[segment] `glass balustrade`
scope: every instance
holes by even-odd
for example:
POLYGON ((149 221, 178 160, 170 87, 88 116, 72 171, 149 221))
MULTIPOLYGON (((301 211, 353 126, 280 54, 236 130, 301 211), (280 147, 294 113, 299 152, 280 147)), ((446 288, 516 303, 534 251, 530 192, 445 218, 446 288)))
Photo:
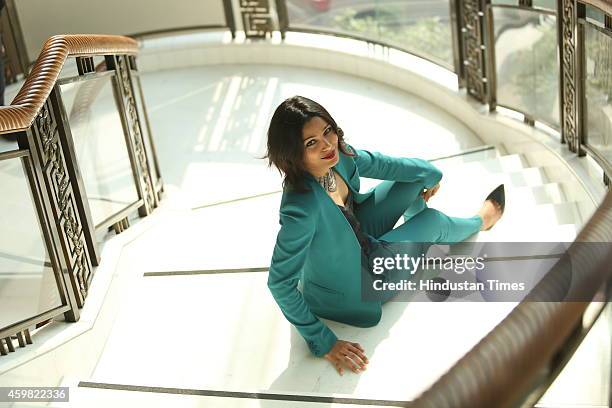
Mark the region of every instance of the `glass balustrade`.
POLYGON ((585 44, 584 51, 585 57, 584 64, 585 106, 584 104, 585 116, 586 144, 608 163, 612 163, 612 35, 604 33, 601 29, 587 22, 584 27, 584 34, 585 44))
POLYGON ((21 157, 2 160, 0 155, 0 183, 3 193, 0 202, 0 224, 2 228, 0 239, 0 330, 63 305, 61 296, 49 255, 46 248, 44 235, 41 226, 41 221, 37 213, 25 168, 25 158, 21 157))
POLYGON ((306 29, 324 32, 329 31, 366 39, 409 51, 438 63, 453 70, 452 41, 449 0, 431 0, 426 2, 415 0, 400 1, 394 0, 287 0, 286 4, 290 29, 306 29))
POLYGON ((559 110, 559 75, 556 15, 533 10, 496 6, 492 7, 495 59, 496 99, 498 105, 524 113, 536 120, 544 122, 557 129, 560 127, 559 110))
POLYGON ((117 106, 113 92, 113 74, 110 73, 104 76, 61 85, 60 89, 65 110, 69 121, 77 159, 84 183, 92 218, 96 227, 104 224, 116 214, 139 200, 133 169, 131 164, 120 112, 117 106))

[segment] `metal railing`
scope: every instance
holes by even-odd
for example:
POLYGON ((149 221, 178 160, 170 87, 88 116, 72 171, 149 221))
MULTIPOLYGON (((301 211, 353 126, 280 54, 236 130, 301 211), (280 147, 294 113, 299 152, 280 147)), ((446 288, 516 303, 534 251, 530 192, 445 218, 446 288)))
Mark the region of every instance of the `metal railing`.
POLYGON ((128 216, 137 211, 140 216, 146 216, 157 206, 163 187, 150 131, 136 65, 137 43, 128 37, 97 35, 64 35, 51 37, 45 44, 27 79, 10 106, 0 107, 0 135, 17 141, 17 146, 0 153, 0 183, 8 193, 2 200, 2 216, 9 222, 3 224, 3 238, 0 250, 0 290, 6 294, 2 299, 3 318, 0 325, 0 355, 15 350, 13 336, 22 347, 31 341, 29 327, 63 314, 66 321, 77 321, 90 287, 95 268, 100 259, 97 237, 111 226, 118 233, 129 227, 128 216), (73 58, 78 70, 77 76, 59 78, 68 58, 73 58), (128 201, 116 200, 118 192, 131 191, 128 201), (34 306, 37 294, 32 292, 33 283, 40 283, 38 306, 34 306), (100 200, 105 203, 103 212, 92 211, 100 200), (70 110, 65 103, 68 99, 75 100, 70 110), (94 58, 103 60, 95 65, 94 58))

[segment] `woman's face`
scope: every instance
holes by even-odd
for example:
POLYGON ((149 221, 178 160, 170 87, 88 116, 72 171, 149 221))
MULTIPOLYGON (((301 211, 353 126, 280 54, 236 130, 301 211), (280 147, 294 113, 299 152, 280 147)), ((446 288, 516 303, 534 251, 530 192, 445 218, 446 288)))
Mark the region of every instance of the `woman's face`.
POLYGON ((329 168, 337 164, 339 159, 338 146, 338 137, 332 126, 323 119, 319 117, 314 117, 303 125, 302 134, 304 149, 304 154, 303 158, 304 164, 304 168, 315 177, 322 177, 328 172, 329 168))

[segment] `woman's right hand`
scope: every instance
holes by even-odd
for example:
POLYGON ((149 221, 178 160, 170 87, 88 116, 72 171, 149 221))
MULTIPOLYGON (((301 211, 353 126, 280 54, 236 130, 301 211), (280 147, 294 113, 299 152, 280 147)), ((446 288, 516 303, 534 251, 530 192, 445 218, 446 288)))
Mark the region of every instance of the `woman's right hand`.
POLYGON ((340 375, 343 375, 344 367, 351 369, 353 372, 358 373, 366 369, 366 366, 369 362, 364 352, 364 349, 357 343, 350 342, 341 340, 337 340, 332 349, 323 357, 334 365, 340 375))

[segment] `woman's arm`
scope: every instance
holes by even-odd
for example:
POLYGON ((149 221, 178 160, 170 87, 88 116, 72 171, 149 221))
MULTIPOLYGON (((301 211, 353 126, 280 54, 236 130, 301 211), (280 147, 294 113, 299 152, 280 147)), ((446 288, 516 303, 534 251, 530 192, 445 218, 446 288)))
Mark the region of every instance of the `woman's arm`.
MULTIPOLYGON (((318 206, 302 202, 301 205, 286 202, 282 207, 280 213, 281 228, 278 234, 269 272, 267 285, 285 317, 293 324, 306 341, 312 353, 318 357, 322 357, 331 350, 337 340, 335 334, 312 313, 297 288, 300 275, 308 253, 309 247, 315 232, 316 218, 318 214, 318 206)), ((307 199, 305 193, 302 198, 307 199)))
POLYGON ((377 152, 372 152, 352 148, 356 155, 354 159, 358 169, 360 176, 371 178, 404 182, 410 182, 423 181, 425 188, 432 188, 442 179, 442 172, 437 168, 426 160, 415 158, 404 158, 387 156, 377 152))

